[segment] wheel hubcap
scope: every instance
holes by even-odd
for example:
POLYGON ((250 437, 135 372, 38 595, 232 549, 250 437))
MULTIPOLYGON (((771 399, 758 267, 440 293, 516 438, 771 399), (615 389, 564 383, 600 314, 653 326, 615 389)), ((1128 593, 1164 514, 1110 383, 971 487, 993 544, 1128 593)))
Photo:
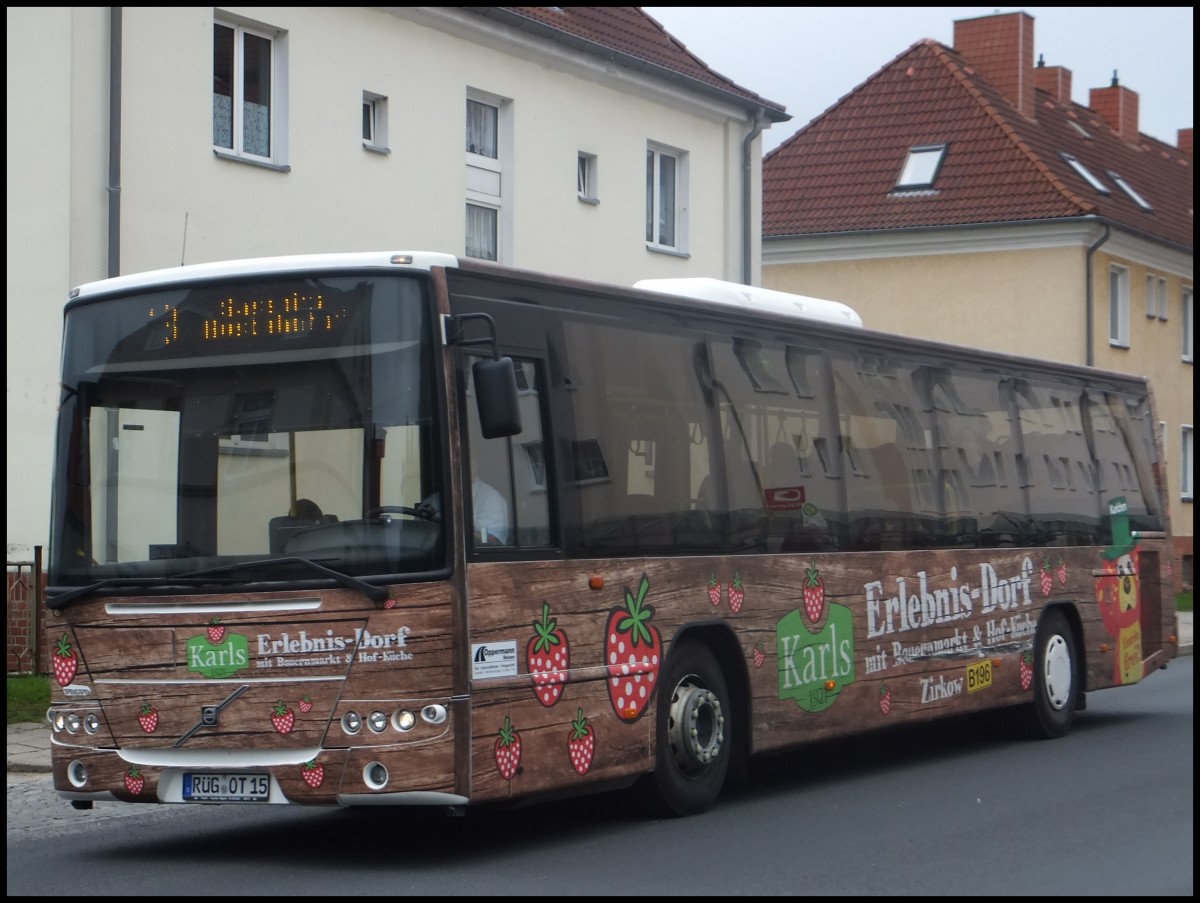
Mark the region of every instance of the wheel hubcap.
POLYGON ((1045 647, 1043 676, 1047 701, 1055 710, 1062 710, 1067 704, 1070 697, 1073 677, 1069 647, 1064 637, 1056 635, 1049 638, 1045 647))
POLYGON ((706 688, 683 682, 677 687, 670 706, 668 736, 674 760, 684 772, 690 773, 702 770, 718 758, 724 738, 724 718, 719 698, 706 688))

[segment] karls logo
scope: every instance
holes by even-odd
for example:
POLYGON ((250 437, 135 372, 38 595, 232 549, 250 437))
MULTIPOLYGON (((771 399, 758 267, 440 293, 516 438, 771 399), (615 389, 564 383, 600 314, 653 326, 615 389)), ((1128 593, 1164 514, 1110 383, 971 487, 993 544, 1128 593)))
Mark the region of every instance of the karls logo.
POLYGON ((778 690, 780 699, 792 699, 803 710, 813 713, 822 711, 833 705, 841 691, 855 681, 853 618, 848 607, 829 603, 819 631, 797 609, 777 621, 776 630, 778 661, 778 690))
POLYGON ((227 633, 219 644, 212 644, 206 634, 189 638, 186 647, 188 671, 198 673, 206 677, 216 679, 227 678, 249 666, 248 640, 246 636, 234 633, 227 633))

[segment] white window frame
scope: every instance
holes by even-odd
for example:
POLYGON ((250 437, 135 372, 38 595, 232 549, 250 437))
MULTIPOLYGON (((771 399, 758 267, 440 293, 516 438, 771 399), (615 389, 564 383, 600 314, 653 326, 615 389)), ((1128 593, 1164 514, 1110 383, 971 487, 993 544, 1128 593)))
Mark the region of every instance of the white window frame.
POLYGON ((1191 424, 1184 424, 1181 428, 1180 483, 1182 500, 1193 500, 1193 428, 1191 424))
POLYGON ((654 142, 648 142, 647 149, 646 210, 645 233, 646 246, 650 251, 687 255, 688 165, 688 153, 682 150, 654 142), (668 159, 674 162, 672 183, 669 187, 663 177, 663 161, 668 159), (670 202, 666 197, 668 187, 672 196, 670 223, 666 223, 667 217, 662 216, 664 206, 670 202))
POLYGON ((1128 196, 1144 210, 1148 212, 1152 212, 1154 207, 1122 177, 1116 172, 1109 170, 1108 175, 1128 196))
POLYGON ((1114 264, 1109 267, 1109 337, 1110 345, 1123 348, 1130 348, 1129 287, 1129 270, 1125 267, 1114 264))
POLYGON ((1193 363, 1193 286, 1183 286, 1181 294, 1181 303, 1182 361, 1189 363, 1193 363))
POLYGON ((947 144, 911 146, 896 186, 897 190, 916 190, 933 188, 946 154, 947 144))
POLYGON ((1156 318, 1162 321, 1168 321, 1167 278, 1150 273, 1146 278, 1146 318, 1156 318))
POLYGON ((1080 161, 1075 156, 1065 153, 1061 153, 1061 157, 1070 165, 1072 169, 1092 187, 1098 192, 1107 195, 1111 193, 1101 180, 1096 176, 1080 161))
POLYGON ((598 193, 598 159, 596 155, 579 151, 577 161, 577 196, 580 201, 591 204, 599 204, 598 193))
POLYGON ((214 30, 218 25, 234 31, 232 103, 232 125, 231 148, 212 142, 215 156, 287 171, 287 110, 288 92, 287 69, 288 45, 286 32, 263 23, 225 13, 213 16, 214 30), (263 155, 247 151, 244 145, 244 43, 247 34, 267 41, 270 46, 270 65, 271 83, 268 119, 268 155, 263 155))
POLYGON ((390 153, 388 140, 388 104, 386 96, 363 90, 363 133, 362 140, 364 148, 371 151, 383 153, 390 153))
POLYGON ((475 257, 479 252, 479 241, 468 241, 468 230, 472 221, 470 208, 494 212, 495 233, 490 237, 495 257, 482 256, 477 259, 493 259, 499 262, 511 262, 511 214, 509 201, 507 172, 513 152, 512 127, 512 104, 509 100, 490 93, 468 88, 464 102, 465 205, 464 212, 464 256, 475 257), (467 144, 466 112, 472 102, 495 108, 496 123, 495 156, 470 150, 467 144))

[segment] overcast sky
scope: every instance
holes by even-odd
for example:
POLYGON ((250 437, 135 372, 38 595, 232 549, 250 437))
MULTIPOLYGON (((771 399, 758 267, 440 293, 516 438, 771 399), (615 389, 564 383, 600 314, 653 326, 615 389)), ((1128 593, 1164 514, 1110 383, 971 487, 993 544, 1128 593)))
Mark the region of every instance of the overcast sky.
POLYGON ((1179 129, 1193 126, 1193 7, 896 7, 708 7, 675 7, 644 7, 645 11, 715 71, 767 99, 784 105, 793 119, 774 126, 764 134, 763 153, 773 149, 916 42, 928 37, 952 47, 954 20, 1023 10, 1034 18, 1034 55, 1044 55, 1046 65, 1061 65, 1072 72, 1072 100, 1087 105, 1090 89, 1108 86, 1116 69, 1121 84, 1139 94, 1139 130, 1174 146, 1179 129))

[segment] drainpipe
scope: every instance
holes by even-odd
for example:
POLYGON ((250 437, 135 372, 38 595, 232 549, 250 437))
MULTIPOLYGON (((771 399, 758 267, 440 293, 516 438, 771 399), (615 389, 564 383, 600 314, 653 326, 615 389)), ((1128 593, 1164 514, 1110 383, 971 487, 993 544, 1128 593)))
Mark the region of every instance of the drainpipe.
POLYGON ((107 275, 111 277, 120 275, 120 230, 121 124, 122 7, 111 7, 110 13, 109 127, 108 193, 108 248, 107 275))
POLYGON ((751 188, 752 180, 752 157, 751 153, 753 141, 762 133, 765 122, 760 111, 756 111, 751 130, 743 140, 742 151, 743 155, 742 166, 742 255, 743 285, 752 286, 752 234, 751 230, 752 200, 751 188))
POLYGON ((1106 224, 1103 235, 1093 244, 1087 250, 1086 283, 1086 366, 1094 366, 1094 292, 1093 283, 1094 253, 1110 238, 1111 228, 1106 224))

